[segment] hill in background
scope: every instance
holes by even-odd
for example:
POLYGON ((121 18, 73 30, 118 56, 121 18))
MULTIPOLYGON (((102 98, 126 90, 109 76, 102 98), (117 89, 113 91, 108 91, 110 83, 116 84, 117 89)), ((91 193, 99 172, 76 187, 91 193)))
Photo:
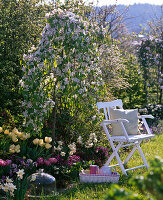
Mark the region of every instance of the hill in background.
POLYGON ((124 16, 124 21, 126 25, 128 30, 130 33, 133 32, 140 33, 144 27, 146 28, 146 32, 148 32, 149 31, 148 22, 158 18, 159 19, 163 13, 161 11, 161 6, 157 5, 145 4, 133 4, 135 5, 131 5, 128 7, 124 5, 119 5, 115 8, 121 13, 123 13, 126 8, 127 10, 127 11, 124 16))

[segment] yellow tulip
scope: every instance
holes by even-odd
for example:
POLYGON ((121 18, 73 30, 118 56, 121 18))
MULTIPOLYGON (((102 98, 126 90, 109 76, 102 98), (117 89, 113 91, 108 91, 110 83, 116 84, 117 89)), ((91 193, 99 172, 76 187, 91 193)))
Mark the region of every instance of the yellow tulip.
POLYGON ((30 138, 30 133, 26 134, 26 137, 27 139, 30 138))
POLYGON ((10 153, 15 153, 15 145, 13 144, 14 145, 10 145, 9 150, 10 153))
POLYGON ((39 143, 40 146, 43 146, 44 144, 44 143, 43 139, 40 139, 38 143, 39 143))
POLYGON ((22 140, 26 140, 27 138, 26 134, 23 134, 21 138, 22 140))
POLYGON ((8 135, 9 135, 11 138, 13 133, 11 131, 8 135))
POLYGON ((10 137, 17 137, 17 135, 15 133, 11 132, 9 134, 10 137))
POLYGON ((50 137, 45 137, 45 142, 48 143, 52 142, 52 138, 50 137))
POLYGON ((14 151, 17 153, 21 152, 20 151, 20 149, 14 151))
POLYGON ((0 133, 3 131, 2 127, 0 127, 0 133))
POLYGON ((13 136, 15 137, 12 137, 12 140, 13 142, 17 142, 18 141, 17 137, 13 136))
POLYGON ((15 152, 18 153, 20 152, 20 149, 15 149, 15 152))
POLYGON ((11 149, 15 149, 15 145, 13 144, 12 146, 11 144, 9 148, 11 149))
POLYGON ((15 150, 13 149, 9 149, 10 154, 11 153, 15 153, 15 150))
POLYGON ((45 146, 46 149, 48 149, 52 147, 52 145, 48 143, 46 143, 45 146))
POLYGON ((9 134, 9 130, 5 130, 4 133, 5 134, 9 134))
POLYGON ((15 146, 15 150, 18 149, 20 149, 20 145, 19 144, 15 146))
POLYGON ((17 135, 20 139, 23 135, 23 133, 22 132, 18 132, 17 135))
POLYGON ((12 130, 12 134, 13 133, 17 135, 19 132, 17 128, 15 128, 12 130))
POLYGON ((37 138, 33 140, 33 144, 37 145, 38 143, 39 145, 39 139, 37 138))

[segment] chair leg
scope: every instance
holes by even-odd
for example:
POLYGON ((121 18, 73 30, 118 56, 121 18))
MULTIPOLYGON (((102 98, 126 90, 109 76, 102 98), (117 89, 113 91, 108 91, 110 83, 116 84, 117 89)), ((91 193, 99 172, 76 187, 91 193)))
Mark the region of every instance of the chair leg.
POLYGON ((114 157, 115 155, 115 153, 113 152, 107 161, 104 166, 108 166, 114 157))
POLYGON ((118 151, 121 147, 123 143, 121 142, 120 142, 115 149, 113 142, 110 142, 111 146, 112 146, 113 152, 111 156, 109 158, 104 166, 108 166, 114 157, 115 156, 121 169, 123 174, 127 176, 127 174, 122 162, 119 156, 118 151))
POLYGON ((135 145, 132 150, 127 157, 124 162, 124 164, 128 164, 127 163, 134 153, 138 147, 135 145))
POLYGON ((123 143, 119 143, 116 148, 111 147, 113 148, 113 152, 107 161, 104 166, 108 166, 114 157, 115 155, 115 151, 117 151, 121 148, 122 144, 123 143), (115 149, 115 150, 114 151, 114 149, 115 149))
POLYGON ((116 157, 118 162, 123 174, 127 176, 127 173, 125 169, 121 160, 117 151, 115 151, 115 155, 116 157))
POLYGON ((149 166, 146 159, 140 146, 141 141, 137 146, 139 152, 145 165, 147 168, 148 170, 149 168, 149 166))

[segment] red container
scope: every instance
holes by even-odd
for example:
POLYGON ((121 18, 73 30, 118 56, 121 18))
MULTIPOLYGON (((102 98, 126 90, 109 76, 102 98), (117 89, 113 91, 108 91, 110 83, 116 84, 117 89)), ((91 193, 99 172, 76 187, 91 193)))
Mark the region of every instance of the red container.
POLYGON ((90 165, 90 174, 98 174, 99 170, 99 167, 96 165, 90 165))

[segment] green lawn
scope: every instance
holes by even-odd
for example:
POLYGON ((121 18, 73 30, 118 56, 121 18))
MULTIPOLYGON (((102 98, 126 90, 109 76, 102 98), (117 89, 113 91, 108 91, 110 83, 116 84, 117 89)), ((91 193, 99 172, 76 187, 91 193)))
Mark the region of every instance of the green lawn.
MULTIPOLYGON (((64 192, 60 193, 57 197, 49 198, 51 200, 95 200, 100 199, 98 200, 103 200, 105 199, 110 188, 111 184, 107 183, 95 184, 84 184, 76 183, 72 188, 64 192)), ((150 141, 142 143, 142 149, 148 162, 156 156, 158 156, 163 157, 163 134, 157 136, 150 141)), ((129 178, 135 175, 139 174, 143 175, 147 172, 146 168, 142 168, 131 171, 128 174, 130 175, 127 177, 122 175, 118 168, 116 170, 120 172, 121 176, 119 182, 119 186, 120 186, 125 189, 125 188, 129 189, 134 192, 139 193, 143 200, 147 200, 147 197, 142 195, 138 190, 128 183, 129 178)), ((141 158, 140 157, 136 151, 133 157, 128 164, 128 167, 133 167, 141 164, 142 162, 141 158)), ((122 157, 124 156, 125 158, 125 154, 123 154, 122 157)), ((41 198, 43 199, 45 200, 45 198, 41 198)))

